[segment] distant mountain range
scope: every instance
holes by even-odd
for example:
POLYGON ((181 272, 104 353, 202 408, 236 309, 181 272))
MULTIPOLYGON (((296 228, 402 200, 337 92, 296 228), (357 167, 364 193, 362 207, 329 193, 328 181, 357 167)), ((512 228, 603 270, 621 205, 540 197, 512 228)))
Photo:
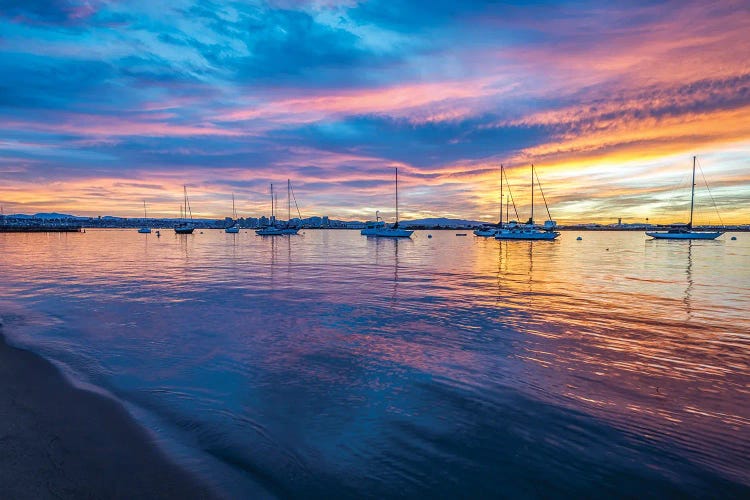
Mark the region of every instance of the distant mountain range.
POLYGON ((79 217, 67 214, 56 213, 38 213, 33 215, 21 214, 11 214, 7 215, 7 217, 19 219, 88 219, 88 217, 79 217))
MULTIPOLYGON (((53 212, 51 213, 39 213, 31 215, 25 214, 7 214, 5 217, 19 219, 62 219, 85 220, 95 219, 98 217, 77 216, 53 212)), ((125 217, 111 216, 101 216, 101 220, 111 220, 115 221, 129 219, 125 217)), ((170 218, 155 218, 158 219, 166 220, 170 218)))

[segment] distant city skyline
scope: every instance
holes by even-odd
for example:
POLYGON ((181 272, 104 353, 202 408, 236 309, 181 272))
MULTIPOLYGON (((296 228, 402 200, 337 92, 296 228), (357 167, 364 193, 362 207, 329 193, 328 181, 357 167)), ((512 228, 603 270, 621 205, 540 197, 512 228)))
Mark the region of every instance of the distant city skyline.
POLYGON ((527 4, 523 2, 380 1, 362 2, 326 0, 207 3, 178 0, 172 2, 30 1, 0 6, 0 74, 0 201, 6 214, 47 212, 138 217, 146 200, 150 217, 178 217, 184 183, 188 188, 194 217, 223 218, 231 214, 233 192, 240 217, 270 215, 268 184, 279 185, 279 210, 285 215, 286 180, 291 177, 303 217, 325 214, 339 220, 372 220, 377 209, 389 222, 394 218, 393 169, 399 167, 400 215, 412 219, 440 217, 493 221, 499 217, 499 165, 506 166, 521 220, 529 217, 530 163, 536 165, 553 218, 562 223, 677 222, 688 219, 691 156, 698 155, 696 224, 750 223, 750 10, 745 2, 592 2, 527 4))

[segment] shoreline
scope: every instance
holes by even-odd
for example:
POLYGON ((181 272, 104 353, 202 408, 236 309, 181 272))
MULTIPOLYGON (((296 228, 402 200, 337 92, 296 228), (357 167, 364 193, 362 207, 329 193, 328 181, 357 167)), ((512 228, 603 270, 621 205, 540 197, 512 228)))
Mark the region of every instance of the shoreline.
POLYGON ((158 447, 150 436, 118 402, 99 394, 74 387, 52 363, 30 351, 7 344, 0 317, 0 454, 3 458, 0 468, 0 489, 7 498, 217 498, 217 494, 209 489, 201 480, 173 463, 158 447))

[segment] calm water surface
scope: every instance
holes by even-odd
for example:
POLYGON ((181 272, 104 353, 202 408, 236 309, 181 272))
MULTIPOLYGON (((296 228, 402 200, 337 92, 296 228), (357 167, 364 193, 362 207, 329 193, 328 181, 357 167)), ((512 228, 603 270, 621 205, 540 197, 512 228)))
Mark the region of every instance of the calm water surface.
POLYGON ((640 232, 581 233, 564 232, 558 242, 501 242, 443 232, 416 232, 413 241, 367 239, 352 231, 309 231, 297 237, 259 237, 250 231, 234 235, 209 230, 189 236, 137 234, 134 230, 90 230, 83 234, 0 234, 0 309, 10 341, 30 348, 61 365, 76 381, 106 392, 124 403, 174 458, 230 496, 405 496, 428 495, 444 497, 586 495, 591 496, 750 495, 750 234, 699 242, 650 241, 640 232))

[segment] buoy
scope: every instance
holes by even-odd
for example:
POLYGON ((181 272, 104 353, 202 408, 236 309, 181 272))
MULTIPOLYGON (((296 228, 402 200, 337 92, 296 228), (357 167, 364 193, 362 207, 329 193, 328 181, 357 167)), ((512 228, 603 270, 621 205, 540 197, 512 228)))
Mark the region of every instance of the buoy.
POLYGON ((204 234, 201 230, 200 234, 204 234))
POLYGON ((577 238, 577 241, 581 241, 582 239, 581 235, 580 237, 579 235, 577 238))
POLYGON ((732 240, 736 240, 737 239, 736 236, 732 236, 731 239, 732 240))
POLYGON ((606 251, 609 251, 609 248, 606 248, 606 251))
POLYGON ((430 235, 429 233, 428 238, 430 238, 431 240, 432 236, 431 233, 430 235))

